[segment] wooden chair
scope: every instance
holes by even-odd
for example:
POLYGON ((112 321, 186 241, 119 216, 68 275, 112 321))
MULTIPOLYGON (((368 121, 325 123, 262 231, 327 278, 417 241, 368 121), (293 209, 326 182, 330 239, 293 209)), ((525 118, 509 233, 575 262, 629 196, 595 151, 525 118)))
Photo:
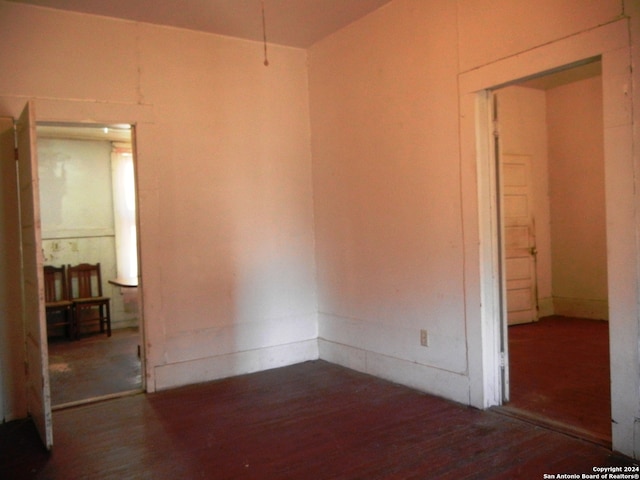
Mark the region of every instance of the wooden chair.
POLYGON ((51 266, 44 266, 45 307, 46 313, 47 333, 51 333, 50 328, 64 326, 67 338, 74 338, 76 334, 73 307, 73 303, 68 299, 66 274, 64 266, 59 267, 51 266))
POLYGON ((80 333, 80 325, 86 323, 99 322, 100 332, 104 333, 106 329, 107 336, 111 337, 110 297, 103 296, 100 263, 94 264, 83 263, 75 266, 68 265, 67 270, 67 275, 69 298, 73 303, 76 338, 80 333))

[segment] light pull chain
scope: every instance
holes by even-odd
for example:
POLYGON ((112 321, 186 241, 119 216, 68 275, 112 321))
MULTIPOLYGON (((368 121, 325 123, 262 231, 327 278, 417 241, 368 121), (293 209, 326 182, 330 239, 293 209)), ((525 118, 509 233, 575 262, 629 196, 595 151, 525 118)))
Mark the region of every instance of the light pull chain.
POLYGON ((266 26, 265 9, 264 0, 261 0, 262 14, 263 39, 264 51, 264 65, 268 67, 269 63, 267 53, 267 43, 266 26))

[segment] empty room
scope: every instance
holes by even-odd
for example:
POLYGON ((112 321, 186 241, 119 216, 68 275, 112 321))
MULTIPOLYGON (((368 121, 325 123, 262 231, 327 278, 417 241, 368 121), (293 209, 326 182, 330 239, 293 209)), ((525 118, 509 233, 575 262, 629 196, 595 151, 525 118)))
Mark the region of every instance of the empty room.
MULTIPOLYGON (((0 125, 2 189, 0 199, 0 414, 3 421, 1 471, 22 478, 139 478, 145 470, 151 478, 455 478, 457 472, 469 478, 541 478, 544 473, 588 473, 640 458, 640 222, 638 218, 640 5, 636 0, 272 0, 140 3, 122 1, 0 0, 0 125), (68 264, 62 248, 81 264, 82 242, 49 221, 58 213, 51 197, 41 194, 44 168, 60 182, 61 203, 96 221, 92 201, 72 198, 70 159, 47 157, 39 133, 46 127, 92 126, 128 126, 135 171, 135 273, 125 282, 117 263, 95 248, 85 262, 103 265, 102 286, 115 319, 134 287, 139 382, 134 389, 53 410, 43 268, 68 264), (606 350, 596 366, 607 374, 597 388, 605 394, 593 422, 567 429, 572 420, 539 414, 512 415, 524 384, 511 344, 527 325, 540 326, 550 316, 603 322, 606 350), (597 114, 587 131, 562 102, 582 94, 542 84, 547 77, 594 67, 585 78, 597 114), (501 101, 507 92, 522 91, 545 100, 528 110, 501 101), (507 135, 539 114, 542 134, 522 141, 507 135), (567 154, 565 144, 584 148, 594 142, 599 153, 596 167, 583 153, 567 154), (531 313, 524 325, 510 325, 514 304, 531 313), (519 172, 531 171, 532 191, 523 196, 519 172), (593 205, 576 193, 587 174, 593 205)), ((108 330, 65 336, 54 346, 108 343, 132 324, 112 319, 108 330)), ((119 235, 111 221, 98 234, 85 227, 82 238, 108 237, 109 251, 118 250, 119 235)), ((584 337, 564 329, 555 352, 584 337)), ((76 332, 80 299, 71 299, 70 331, 76 332)), ((552 364, 547 379, 562 381, 568 367, 552 364)))

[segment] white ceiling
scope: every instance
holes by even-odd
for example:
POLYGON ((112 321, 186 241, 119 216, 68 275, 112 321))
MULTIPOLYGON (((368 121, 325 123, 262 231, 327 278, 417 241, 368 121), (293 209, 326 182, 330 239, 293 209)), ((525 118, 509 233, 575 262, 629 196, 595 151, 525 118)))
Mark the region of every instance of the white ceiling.
MULTIPOLYGON (((263 41, 262 16, 262 0, 10 0, 15 2, 86 13, 201 31, 258 41, 263 41)), ((377 9, 392 0, 264 0, 267 38, 268 42, 295 47, 307 48, 319 40, 377 9)))

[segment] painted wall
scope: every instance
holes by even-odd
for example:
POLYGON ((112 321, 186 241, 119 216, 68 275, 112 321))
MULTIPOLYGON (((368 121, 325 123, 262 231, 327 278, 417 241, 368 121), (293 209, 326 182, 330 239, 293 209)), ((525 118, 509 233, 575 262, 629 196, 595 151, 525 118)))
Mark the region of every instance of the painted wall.
POLYGON ((111 315, 112 329, 123 328, 137 325, 137 312, 129 303, 125 304, 122 289, 109 284, 108 280, 117 277, 114 217, 112 194, 111 157, 112 146, 110 141, 97 141, 38 138, 38 155, 41 208, 42 244, 45 264, 58 266, 82 263, 100 263, 101 269, 103 294, 111 298, 111 315))
POLYGON ((42 238, 61 238, 77 236, 80 232, 84 236, 97 235, 114 235, 114 217, 111 180, 111 144, 107 141, 97 142, 92 141, 38 138, 38 173, 40 181, 40 202, 42 238))
MULTIPOLYGON (((597 52, 600 44, 628 47, 629 29, 618 1, 530 0, 397 0, 313 46, 308 52, 273 46, 268 69, 262 65, 260 44, 215 36, 52 11, 0 1, 0 31, 12 41, 0 43, 1 64, 14 66, 0 78, 0 114, 16 115, 26 99, 34 96, 42 119, 121 121, 136 123, 146 351, 151 390, 315 358, 324 358, 476 406, 488 406, 496 394, 487 380, 493 352, 483 347, 490 329, 482 309, 478 172, 474 138, 477 98, 463 95, 480 75, 509 81, 534 64, 540 71, 583 52, 597 52), (428 331, 428 346, 420 346, 420 329, 428 331), (603 38, 600 32, 609 27, 616 34, 603 38), (557 55, 557 44, 572 55, 557 55)), ((612 325, 612 346, 621 345, 612 359, 616 449, 633 453, 634 414, 638 411, 637 304, 637 222, 628 220, 639 200, 630 194, 630 147, 638 134, 631 129, 632 112, 617 105, 639 99, 610 79, 605 81, 617 106, 604 112, 606 132, 621 141, 605 143, 605 150, 619 152, 608 183, 622 182, 623 204, 614 218, 607 217, 616 240, 611 261, 625 266, 616 277, 616 318, 626 319, 612 325)), ((630 57, 621 47, 618 57, 609 51, 604 71, 630 57)), ((638 2, 626 1, 623 5, 637 28, 638 2)), ((629 69, 621 68, 616 79, 627 78, 629 69)))
MULTIPOLYGON (((598 6, 573 12, 574 2, 498 2, 474 1, 446 2, 405 0, 392 3, 310 48, 310 86, 320 318, 319 323, 321 357, 463 401, 469 398, 469 380, 467 376, 463 242, 464 233, 460 215, 461 199, 456 78, 459 72, 568 34, 587 25, 595 26, 620 14, 617 2, 600 2, 598 6), (420 329, 428 330, 429 347, 420 347, 420 329), (544 10, 553 11, 557 22, 549 25, 544 10)), ((550 255, 547 247, 541 262, 542 296, 550 297, 550 255)), ((541 239, 548 244, 549 232, 543 221, 539 227, 541 239)), ((537 177, 538 189, 544 194, 545 167, 537 177)), ((544 159, 544 147, 536 144, 537 155, 544 159)))
POLYGON ((317 358, 317 332, 309 118, 308 109, 306 54, 303 50, 275 47, 270 50, 270 67, 262 65, 260 44, 178 30, 141 26, 139 47, 142 93, 146 101, 153 104, 161 151, 146 153, 151 139, 138 128, 139 180, 146 187, 140 200, 142 245, 143 295, 158 293, 161 304, 153 302, 150 319, 162 327, 161 357, 152 356, 158 389, 317 358))
POLYGON ((551 233, 553 248, 553 295, 555 313, 562 315, 599 319, 608 319, 607 264, 604 171, 604 153, 602 95, 602 78, 596 77, 547 90, 547 123, 548 127, 551 216, 551 233))
POLYGON ((528 50, 610 22, 619 18, 623 12, 630 13, 630 5, 636 0, 631 0, 626 7, 616 0, 606 0, 594 2, 586 2, 582 0, 542 0, 538 1, 518 0, 458 0, 460 54, 460 71, 467 71, 528 50))
POLYGON ((455 80, 458 70, 456 20, 456 6, 454 2, 400 1, 388 5, 359 22, 316 44, 310 50, 310 86, 318 280, 320 350, 323 358, 462 401, 468 401, 464 307, 462 237, 458 152, 457 89, 455 80), (427 329, 429 347, 420 345, 420 329, 427 329))
MULTIPOLYGON (((317 358, 317 331, 306 54, 303 50, 272 46, 268 69, 262 63, 262 44, 212 35, 58 11, 0 1, 0 30, 5 41, 0 44, 0 59, 14 67, 0 79, 0 115, 18 116, 27 99, 34 98, 38 121, 136 123, 137 169, 141 255, 141 274, 147 360, 147 389, 153 390, 284 365, 317 358)), ((5 389, 3 418, 12 418, 24 411, 22 392, 5 389)), ((8 359, 0 367, 0 372, 23 361, 8 359)), ((2 247, 17 256, 15 239, 2 247)), ((0 324, 6 325, 12 317, 3 310, 0 324)), ((8 338, 0 338, 0 351, 6 351, 8 338)))
MULTIPOLYGON (((611 104, 605 128, 614 129, 615 119, 628 130, 630 89, 625 83, 624 50, 630 46, 626 21, 617 22, 632 3, 563 1, 461 0, 455 3, 423 0, 397 0, 311 47, 309 66, 319 311, 319 345, 322 358, 474 405, 487 406, 500 401, 497 329, 494 312, 485 309, 491 264, 483 260, 489 212, 479 202, 480 191, 477 152, 488 147, 488 139, 476 137, 477 122, 486 111, 478 111, 483 90, 606 52, 611 104), (428 331, 429 347, 420 347, 420 329, 428 331)), ((628 267, 619 268, 613 285, 620 291, 615 336, 621 348, 612 358, 614 385, 614 447, 633 452, 634 417, 639 405, 638 393, 620 383, 625 371, 638 383, 637 328, 627 318, 637 319, 637 287, 636 251, 637 233, 613 227, 610 233, 618 238, 610 262, 628 261, 628 267), (625 357, 633 367, 622 367, 625 357)), ((631 167, 632 136, 626 132, 610 170, 620 176, 631 167)), ((626 203, 635 198, 631 187, 619 195, 626 203)), ((625 207, 626 225, 637 225, 633 213, 625 207)))

